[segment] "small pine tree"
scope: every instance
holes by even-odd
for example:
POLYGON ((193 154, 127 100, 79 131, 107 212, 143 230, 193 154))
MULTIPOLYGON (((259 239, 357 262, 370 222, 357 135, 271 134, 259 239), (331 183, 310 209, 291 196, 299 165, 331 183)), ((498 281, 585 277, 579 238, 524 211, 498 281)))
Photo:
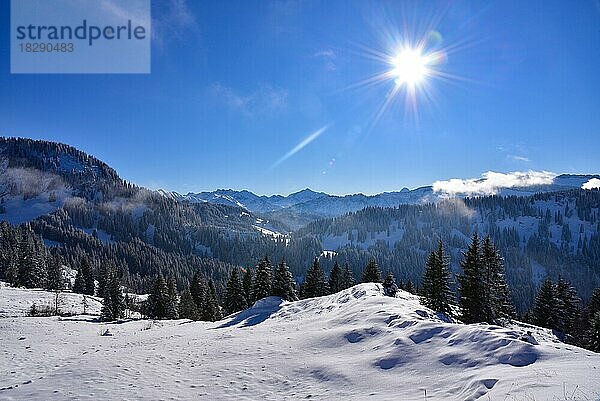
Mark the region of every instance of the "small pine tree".
POLYGON ((287 301, 294 301, 298 300, 296 292, 295 283, 294 279, 285 261, 283 259, 275 270, 273 279, 272 290, 272 294, 276 296, 280 297, 287 301))
POLYGON ((333 294, 338 292, 344 289, 343 277, 343 273, 337 261, 336 261, 330 273, 328 282, 329 292, 333 294))
POLYGON ((167 299, 166 312, 165 319, 178 319, 178 298, 176 282, 174 278, 170 277, 167 282, 167 299))
POLYGON ((169 301, 168 296, 168 289, 167 284, 162 275, 159 275, 156 279, 153 286, 152 290, 148 298, 147 303, 147 314, 150 318, 155 319, 166 319, 168 312, 168 305, 169 301))
POLYGON ((387 275, 385 279, 382 284, 383 285, 384 293, 387 296, 392 297, 396 297, 397 291, 398 291, 398 287, 395 281, 395 278, 392 272, 390 271, 387 275))
POLYGON ((253 296, 253 273, 251 268, 245 268, 242 280, 243 291, 249 307, 253 305, 255 300, 253 296))
POLYGON ((202 310, 202 320, 209 321, 219 321, 222 317, 216 294, 216 290, 212 279, 209 279, 208 286, 202 310))
POLYGON ((227 315, 246 309, 248 306, 246 299, 244 295, 244 291, 239 276, 237 269, 233 269, 228 280, 225 293, 223 304, 223 309, 227 315))
POLYGON ((268 256, 265 256, 263 260, 259 263, 256 269, 256 274, 254 279, 253 294, 253 299, 258 300, 267 297, 271 295, 272 275, 272 266, 268 256))
POLYGON ((327 294, 327 289, 326 289, 324 273, 322 267, 320 266, 319 259, 315 258, 312 265, 308 270, 302 287, 302 298, 309 298, 322 296, 327 294))
POLYGON ((439 241, 437 250, 430 253, 427 260, 420 292, 421 302, 426 306, 436 311, 450 314, 451 310, 452 293, 450 289, 450 281, 449 260, 444 252, 443 243, 439 241))
POLYGON ((382 279, 381 278, 381 274, 378 266, 375 260, 371 259, 363 271, 361 277, 361 281, 364 283, 374 282, 375 283, 380 283, 382 279))
POLYGON ((200 314, 198 309, 189 289, 185 289, 182 293, 180 297, 178 311, 179 317, 183 319, 198 320, 200 319, 200 314))
POLYGON ((345 263, 342 272, 342 283, 341 285, 342 289, 347 289, 352 287, 355 285, 355 281, 354 274, 347 263, 345 263))

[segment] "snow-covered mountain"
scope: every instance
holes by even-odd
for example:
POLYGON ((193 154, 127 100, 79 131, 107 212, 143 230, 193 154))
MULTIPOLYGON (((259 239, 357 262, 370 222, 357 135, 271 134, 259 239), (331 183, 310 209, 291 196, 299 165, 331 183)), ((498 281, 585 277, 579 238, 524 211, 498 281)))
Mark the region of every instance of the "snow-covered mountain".
MULTIPOLYGON (((487 192, 454 192, 450 194, 433 186, 424 186, 412 190, 405 188, 399 191, 386 192, 374 195, 355 194, 342 196, 317 192, 307 189, 285 196, 280 195, 260 196, 246 190, 239 191, 222 189, 211 192, 190 193, 183 195, 176 192, 159 191, 162 195, 179 200, 184 200, 194 203, 206 202, 238 206, 252 212, 261 214, 270 219, 279 221, 287 225, 290 230, 298 229, 310 222, 323 218, 333 217, 360 210, 366 207, 396 207, 402 204, 419 204, 433 202, 437 202, 450 196, 462 197, 467 196, 496 194, 506 196, 526 196, 541 192, 551 192, 582 188, 584 184, 594 178, 599 179, 599 175, 576 175, 565 174, 554 177, 548 177, 540 183, 530 180, 532 185, 515 185, 511 183, 500 183, 487 192)), ((488 178, 471 181, 476 186, 481 186, 488 178)), ((486 190, 490 188, 483 186, 486 190)))
MULTIPOLYGON (((338 400, 507 400, 600 399, 600 354, 559 342, 548 330, 519 323, 506 327, 461 324, 450 320, 421 305, 417 297, 402 291, 394 298, 383 296, 380 284, 362 284, 332 295, 293 302, 284 302, 277 297, 264 298, 249 309, 215 322, 129 320, 118 324, 97 322, 86 316, 59 318, 8 317, 1 320, 0 352, 0 398, 15 400, 103 399, 112 400, 199 399, 223 400, 240 399, 286 400, 299 399, 338 400), (99 335, 108 329, 112 336, 99 335)), ((18 300, 20 290, 29 300, 31 289, 6 291, 0 289, 0 305, 5 309, 18 300)))

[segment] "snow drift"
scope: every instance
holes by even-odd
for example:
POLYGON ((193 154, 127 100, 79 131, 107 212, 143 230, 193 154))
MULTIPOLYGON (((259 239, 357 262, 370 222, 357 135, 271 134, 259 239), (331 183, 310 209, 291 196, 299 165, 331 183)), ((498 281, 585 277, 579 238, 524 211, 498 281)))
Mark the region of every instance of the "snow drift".
POLYGON ((384 297, 379 284, 362 284, 333 295, 288 303, 274 297, 262 299, 251 308, 214 323, 181 321, 133 321, 117 324, 92 323, 80 319, 34 318, 1 318, 0 399, 196 399, 202 396, 212 400, 229 399, 306 399, 447 400, 600 399, 600 355, 558 342, 548 330, 519 324, 508 328, 486 325, 463 325, 423 307, 416 296, 400 291, 397 298, 384 297), (520 339, 529 330, 539 346, 520 339), (110 338, 98 335, 107 328, 114 334, 110 338))

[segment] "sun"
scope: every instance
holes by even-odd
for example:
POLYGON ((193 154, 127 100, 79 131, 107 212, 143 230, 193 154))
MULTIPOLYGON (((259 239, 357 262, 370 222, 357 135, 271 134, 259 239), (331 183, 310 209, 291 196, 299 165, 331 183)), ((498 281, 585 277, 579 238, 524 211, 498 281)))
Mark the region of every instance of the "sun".
POLYGON ((423 54, 422 50, 417 48, 406 47, 399 51, 397 55, 391 58, 390 63, 392 67, 391 74, 397 86, 401 86, 405 85, 413 88, 422 83, 430 74, 431 57, 427 54, 423 54))

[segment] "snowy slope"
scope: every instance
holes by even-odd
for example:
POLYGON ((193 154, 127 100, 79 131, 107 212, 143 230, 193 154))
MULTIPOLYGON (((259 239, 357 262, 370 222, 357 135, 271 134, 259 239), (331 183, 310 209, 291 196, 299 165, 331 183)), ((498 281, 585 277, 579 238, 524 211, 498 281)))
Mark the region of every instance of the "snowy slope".
POLYGON ((401 291, 396 299, 382 296, 380 285, 363 284, 330 296, 288 303, 273 297, 261 300, 252 308, 215 323, 179 321, 133 321, 117 324, 50 318, 0 318, 0 399, 28 400, 35 399, 140 399, 145 400, 166 399, 255 400, 312 399, 391 400, 535 400, 578 399, 595 400, 600 398, 600 355, 554 341, 551 334, 542 329, 521 327, 505 328, 482 325, 468 326, 449 322, 421 305, 415 296, 401 291), (519 339, 525 329, 532 330, 538 346, 519 339), (98 335, 107 328, 114 334, 110 338, 98 335))
MULTIPOLYGON (((0 318, 7 317, 19 317, 26 316, 29 311, 32 304, 35 303, 37 307, 49 306, 53 306, 55 301, 55 293, 39 289, 27 289, 13 288, 9 286, 4 282, 0 282, 0 318)), ((62 312, 70 314, 79 314, 83 313, 83 295, 69 292, 62 292, 59 297, 59 307, 62 312)), ((101 299, 97 297, 86 296, 87 304, 86 313, 92 315, 99 315, 102 308, 101 299)))

